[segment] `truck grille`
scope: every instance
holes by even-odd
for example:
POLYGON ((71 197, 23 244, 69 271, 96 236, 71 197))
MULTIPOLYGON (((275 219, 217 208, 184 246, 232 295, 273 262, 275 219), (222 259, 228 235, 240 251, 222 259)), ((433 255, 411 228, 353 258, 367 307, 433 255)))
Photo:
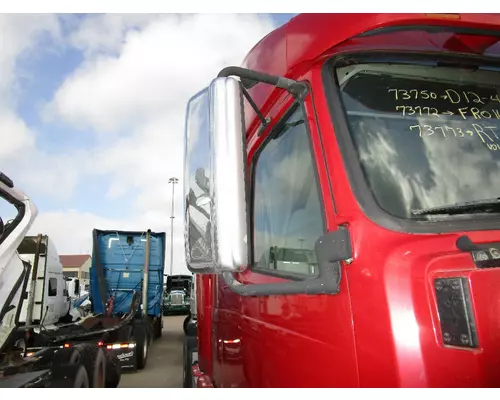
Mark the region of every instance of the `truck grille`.
POLYGON ((181 294, 171 294, 171 304, 174 305, 182 305, 183 303, 183 297, 185 297, 181 294))

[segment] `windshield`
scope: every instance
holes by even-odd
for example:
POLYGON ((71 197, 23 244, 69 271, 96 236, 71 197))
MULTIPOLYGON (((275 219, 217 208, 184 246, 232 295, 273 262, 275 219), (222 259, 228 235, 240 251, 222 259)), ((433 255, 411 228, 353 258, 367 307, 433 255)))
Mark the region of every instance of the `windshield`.
MULTIPOLYGON (((497 88, 500 83, 500 72, 451 67, 375 63, 343 67, 336 70, 342 100, 346 111, 349 128, 365 178, 379 206, 387 212, 397 217, 411 219, 423 219, 458 218, 454 216, 419 215, 418 210, 500 197, 500 95, 497 88)), ((472 218, 472 212, 464 217, 472 218)))

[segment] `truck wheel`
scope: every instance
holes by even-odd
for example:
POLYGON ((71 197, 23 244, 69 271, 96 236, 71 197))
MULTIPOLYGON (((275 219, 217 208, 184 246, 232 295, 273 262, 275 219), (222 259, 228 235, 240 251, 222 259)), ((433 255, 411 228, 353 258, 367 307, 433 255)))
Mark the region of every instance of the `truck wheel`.
POLYGON ((120 382, 121 378, 121 367, 118 359, 115 353, 111 352, 106 352, 106 377, 105 388, 117 388, 120 382))
POLYGON ((149 344, 149 339, 146 333, 145 327, 141 324, 137 324, 134 329, 134 336, 136 344, 137 365, 137 369, 142 369, 146 366, 149 344))
POLYGON ((149 321, 148 325, 147 335, 149 343, 148 342, 149 346, 155 338, 155 333, 156 325, 154 321, 149 321))
POLYGON ((193 352, 197 350, 197 338, 188 336, 184 338, 183 355, 183 388, 192 388, 192 376, 193 356, 193 352))
POLYGON ((162 335, 162 322, 161 320, 157 320, 154 325, 154 331, 155 338, 160 338, 162 335))
POLYGON ((90 386, 87 372, 84 366, 82 365, 78 365, 78 369, 73 383, 73 388, 89 388, 90 386))
POLYGON ((191 317, 189 314, 184 320, 183 325, 183 329, 186 336, 188 336, 188 325, 191 317))
POLYGON ((88 375, 86 369, 83 365, 79 364, 69 365, 60 365, 51 369, 51 381, 48 387, 55 388, 89 388, 89 382, 88 375))
POLYGON ((64 348, 57 351, 54 356, 53 361, 53 365, 59 365, 68 364, 72 365, 80 363, 81 358, 81 354, 78 348, 72 347, 73 348, 66 349, 64 348))
POLYGON ((190 319, 185 322, 187 322, 185 328, 185 335, 189 337, 197 337, 197 322, 195 319, 191 318, 190 319))
POLYGON ((84 344, 79 349, 80 351, 82 364, 85 366, 89 379, 89 383, 91 388, 105 388, 106 372, 106 364, 105 355, 102 349, 92 344, 84 344))

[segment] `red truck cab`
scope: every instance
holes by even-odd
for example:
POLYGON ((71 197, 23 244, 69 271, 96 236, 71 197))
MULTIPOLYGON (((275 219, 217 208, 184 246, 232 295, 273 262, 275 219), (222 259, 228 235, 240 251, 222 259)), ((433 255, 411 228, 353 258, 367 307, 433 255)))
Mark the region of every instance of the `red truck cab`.
POLYGON ((212 387, 498 387, 500 383, 500 29, 499 14, 307 14, 297 16, 261 40, 250 52, 241 67, 225 67, 209 86, 189 100, 186 117, 184 175, 187 267, 197 276, 197 337, 186 347, 185 386, 212 387))

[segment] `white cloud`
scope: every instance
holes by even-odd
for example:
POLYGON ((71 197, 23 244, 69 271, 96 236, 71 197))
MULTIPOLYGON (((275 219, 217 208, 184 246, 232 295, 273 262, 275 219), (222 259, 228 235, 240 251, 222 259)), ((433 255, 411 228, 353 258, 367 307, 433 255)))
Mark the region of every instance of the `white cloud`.
POLYGON ((16 64, 20 56, 24 55, 28 51, 37 51, 36 45, 40 37, 44 33, 55 37, 59 37, 60 33, 59 25, 56 17, 52 15, 47 15, 25 14, 21 15, 15 14, 4 14, 0 16, 0 35, 2 39, 2 44, 0 47, 0 64, 2 72, 0 75, 0 103, 2 107, 10 105, 13 98, 13 89, 20 72, 15 70, 16 64))
MULTIPOLYGON (((167 15, 134 17, 130 16, 96 16, 84 22, 70 38, 71 43, 86 54, 86 59, 76 71, 64 81, 45 110, 45 117, 61 119, 76 130, 89 129, 96 134, 98 145, 90 151, 86 169, 86 173, 103 175, 111 181, 106 197, 119 201, 124 195, 134 200, 129 220, 112 220, 75 212, 65 212, 40 215, 37 229, 53 229, 56 233, 59 247, 64 251, 81 251, 79 243, 89 242, 92 228, 98 223, 105 229, 118 229, 126 224, 127 229, 142 230, 149 228, 170 233, 171 186, 167 183, 170 176, 183 177, 183 138, 185 111, 188 99, 211 81, 222 68, 229 65, 240 65, 248 51, 273 28, 271 20, 255 15, 167 15)), ((182 179, 175 189, 174 250, 175 272, 185 271, 183 242, 182 179)), ((167 262, 170 248, 167 244, 167 262)))
MULTIPOLYGON (((35 235, 40 233, 49 235, 54 243, 59 254, 65 254, 92 253, 92 229, 113 230, 143 231, 149 228, 156 232, 167 232, 167 238, 165 260, 166 272, 170 267, 170 230, 166 231, 164 221, 169 218, 166 211, 152 211, 129 218, 112 219, 85 212, 70 209, 51 212, 41 212, 38 216, 30 230, 30 234, 35 235)), ((182 227, 174 229, 174 273, 180 273, 186 270, 183 266, 184 260, 182 227)))
POLYGON ((34 145, 34 138, 29 129, 22 120, 15 115, 11 110, 5 108, 0 110, 0 139, 2 143, 0 147, 0 160, 5 160, 9 157, 13 156, 21 151, 34 145))
POLYGON ((112 53, 117 53, 121 50, 124 43, 124 37, 127 32, 131 30, 140 30, 146 27, 152 20, 160 18, 161 14, 94 14, 88 16, 82 21, 77 30, 73 31, 69 37, 70 44, 84 52, 89 57, 103 52, 112 53))
MULTIPOLYGON (((405 167, 408 163, 406 149, 397 141, 384 121, 373 122, 369 125, 361 124, 365 139, 360 148, 361 159, 368 165, 372 180, 386 178, 385 186, 379 183, 376 188, 378 200, 386 207, 391 207, 392 213, 399 204, 397 211, 404 216, 411 217, 413 208, 429 208, 492 197, 492 188, 498 187, 500 180, 497 173, 500 163, 495 153, 487 150, 479 137, 472 136, 446 138, 440 135, 422 136, 422 148, 415 147, 412 151, 419 153, 420 169, 413 166, 409 173, 405 173, 405 167), (449 162, 459 158, 460 162, 449 162), (391 196, 384 199, 383 194, 391 196), (400 202, 393 200, 401 198, 400 202)), ((465 132, 464 123, 458 119, 454 122, 450 121, 446 125, 455 128, 462 128, 465 132)), ((419 121, 423 125, 427 122, 419 121)))
POLYGON ((41 212, 38 216, 29 232, 35 235, 39 233, 49 235, 55 244, 59 254, 86 253, 90 253, 92 248, 92 231, 94 228, 101 229, 120 229, 124 228, 127 222, 126 220, 116 220, 103 218, 90 213, 73 210, 63 210, 51 212, 41 212))
MULTIPOLYGON (((28 70, 19 70, 19 61, 30 52, 30 58, 36 58, 36 53, 42 51, 39 45, 42 37, 52 37, 52 44, 61 44, 61 32, 57 17, 53 15, 20 14, 0 15, 0 34, 2 41, 0 48, 0 111, 0 167, 2 171, 11 177, 18 186, 34 190, 39 190, 43 193, 49 192, 57 197, 67 198, 76 184, 77 178, 77 166, 71 164, 76 157, 56 154, 50 155, 37 150, 37 133, 15 112, 20 91, 20 77, 33 78, 28 70)), ((49 51, 55 49, 44 46, 43 51, 49 51)))
POLYGON ((183 114, 188 98, 198 90, 207 85, 222 67, 231 64, 239 65, 250 48, 272 28, 270 20, 263 20, 253 15, 191 15, 182 17, 167 15, 155 20, 140 32, 134 31, 127 32, 122 50, 119 55, 102 55, 90 58, 85 64, 63 83, 47 111, 48 116, 59 116, 75 125, 84 124, 98 131, 115 131, 119 129, 130 129, 161 115, 183 114))
POLYGON ((34 192, 38 195, 50 196, 55 200, 67 200, 73 197, 82 173, 81 169, 84 164, 86 157, 86 153, 84 150, 67 154, 63 153, 52 154, 41 151, 34 147, 23 150, 22 156, 10 163, 9 171, 11 171, 17 185, 27 191, 29 190, 28 195, 33 196, 34 192))

